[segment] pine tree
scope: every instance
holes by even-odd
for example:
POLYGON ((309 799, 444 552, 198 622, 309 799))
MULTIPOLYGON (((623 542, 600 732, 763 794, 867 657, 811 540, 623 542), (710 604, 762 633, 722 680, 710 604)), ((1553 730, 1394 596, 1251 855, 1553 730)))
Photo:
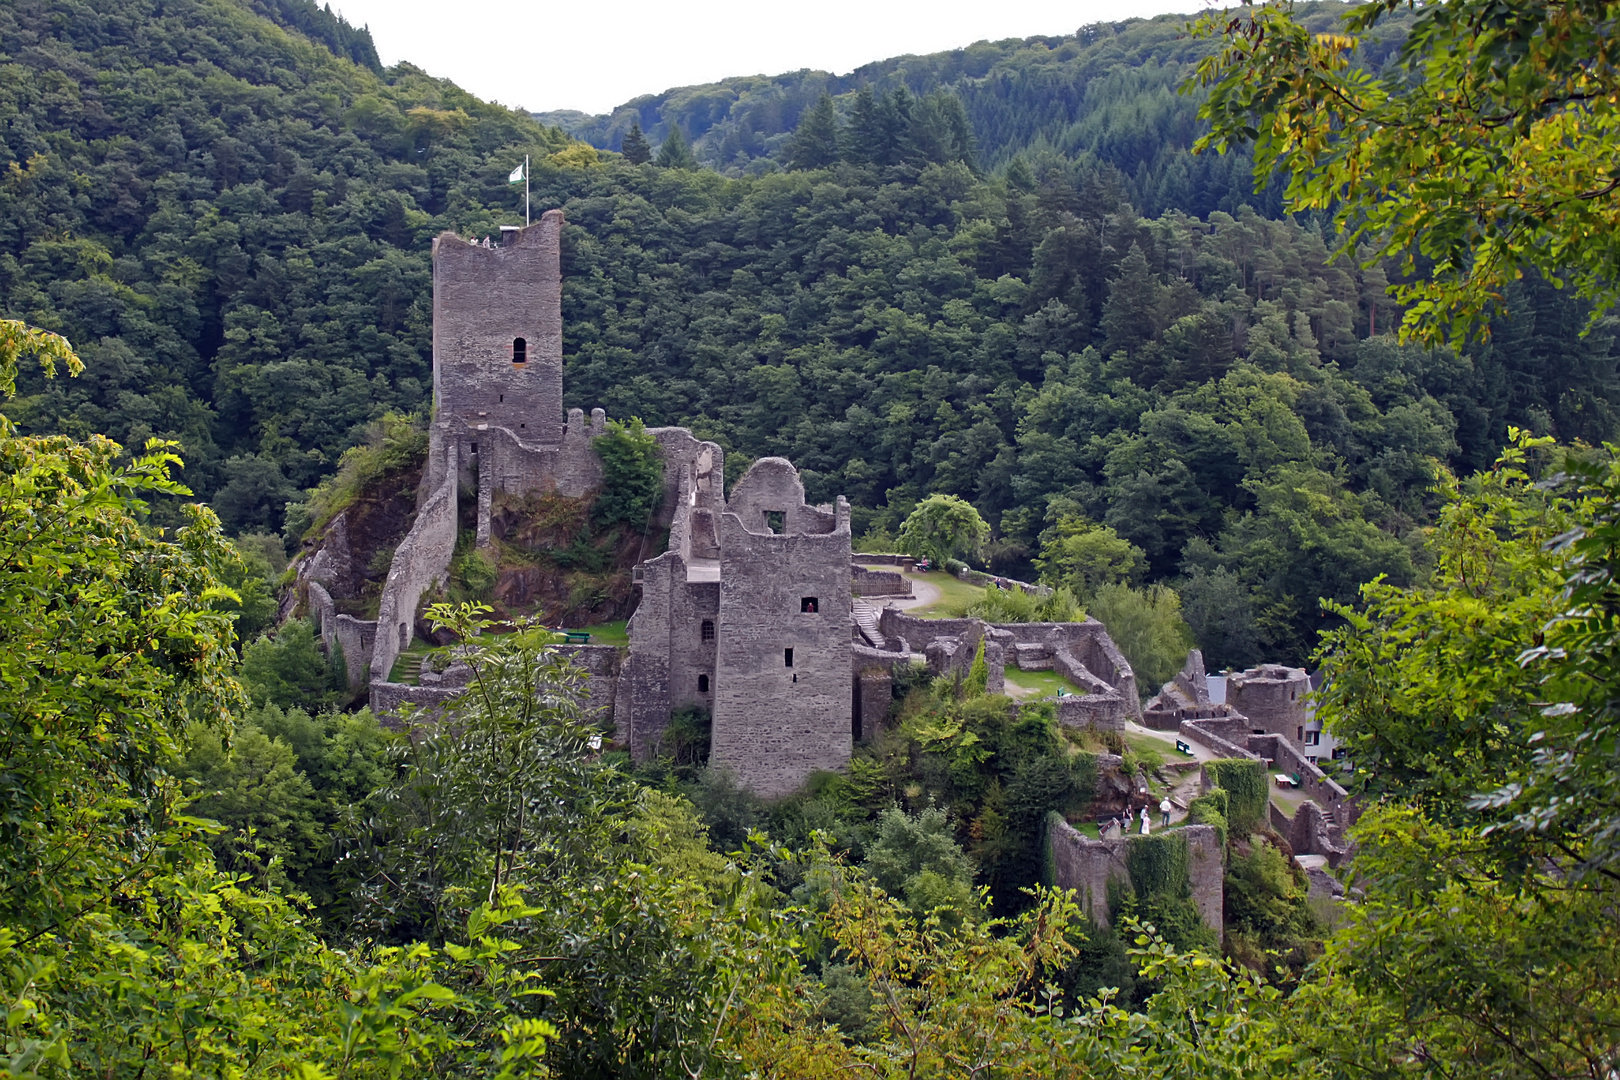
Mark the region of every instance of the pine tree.
POLYGON ((621 147, 621 152, 625 160, 633 165, 643 165, 651 160, 652 152, 639 123, 639 118, 634 118, 629 132, 624 136, 621 147))
POLYGON ((1110 293, 1102 314, 1100 327, 1107 336, 1103 354, 1109 355, 1119 350, 1134 354, 1158 335, 1161 306, 1164 290, 1139 246, 1135 242, 1119 265, 1120 276, 1110 284, 1110 293))
POLYGON ((850 114, 850 124, 845 130, 844 159, 855 164, 882 164, 885 153, 884 143, 885 135, 881 106, 870 88, 863 88, 858 92, 850 114))
POLYGON ((813 108, 803 115, 795 132, 789 155, 789 169, 817 169, 831 166, 839 160, 839 129, 832 99, 824 92, 813 108))
POLYGON ((681 169, 696 169, 698 164, 687 142, 678 125, 672 124, 668 135, 659 150, 656 161, 658 167, 681 169))

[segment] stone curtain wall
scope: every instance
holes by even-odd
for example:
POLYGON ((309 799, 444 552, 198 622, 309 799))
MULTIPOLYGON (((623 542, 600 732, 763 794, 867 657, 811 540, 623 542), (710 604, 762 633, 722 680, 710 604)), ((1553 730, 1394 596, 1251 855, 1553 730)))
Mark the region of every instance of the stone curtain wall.
POLYGON ((1275 735, 1259 736, 1249 735, 1247 742, 1248 751, 1273 761, 1273 771, 1299 777, 1299 789, 1328 814, 1336 830, 1349 826, 1359 815, 1359 811, 1346 789, 1330 778, 1316 765, 1308 761, 1292 740, 1275 735))
POLYGON ((370 668, 371 683, 387 682, 394 662, 400 652, 409 645, 418 603, 423 593, 444 577, 453 554, 457 536, 457 481, 456 446, 436 429, 430 432, 429 456, 444 455, 443 480, 419 511, 409 533, 396 549, 381 598, 370 668))
POLYGON ((433 242, 434 297, 433 304, 434 389, 438 420, 455 420, 474 428, 480 423, 508 428, 527 441, 551 446, 561 443, 562 405, 562 345, 560 236, 564 218, 560 210, 550 210, 534 225, 506 236, 501 246, 485 248, 447 232, 433 242), (526 363, 513 363, 513 345, 518 337, 526 342, 526 363))

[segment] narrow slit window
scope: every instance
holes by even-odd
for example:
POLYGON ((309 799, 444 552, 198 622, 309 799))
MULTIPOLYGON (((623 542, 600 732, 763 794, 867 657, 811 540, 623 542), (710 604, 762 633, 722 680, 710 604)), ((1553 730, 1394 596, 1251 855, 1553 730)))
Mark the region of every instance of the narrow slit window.
POLYGON ((500 394, 498 397, 498 403, 504 403, 504 394, 500 394))
POLYGON ((817 613, 819 610, 818 599, 813 596, 801 597, 801 613, 817 613))
POLYGON ((703 620, 701 624, 701 640, 706 641, 711 641, 715 639, 715 626, 712 620, 703 620))
POLYGON ((698 691, 701 693, 708 693, 710 688, 710 682, 708 674, 699 674, 697 681, 698 691))
POLYGON ((788 668, 793 668, 793 648, 785 648, 783 653, 784 657, 784 666, 788 668))
POLYGON ((512 361, 515 365, 525 363, 527 358, 526 353, 526 340, 521 337, 516 337, 513 342, 512 361))

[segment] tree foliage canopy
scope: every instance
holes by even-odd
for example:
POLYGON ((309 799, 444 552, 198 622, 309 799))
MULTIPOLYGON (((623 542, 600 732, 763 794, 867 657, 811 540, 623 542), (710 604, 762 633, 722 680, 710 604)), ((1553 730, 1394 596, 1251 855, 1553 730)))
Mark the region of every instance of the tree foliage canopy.
POLYGON ((1567 279, 1602 312, 1613 306, 1620 270, 1620 58, 1613 0, 1503 4, 1487 0, 1454 0, 1420 5, 1397 58, 1374 73, 1359 50, 1361 41, 1404 4, 1381 0, 1346 13, 1343 33, 1313 33, 1294 17, 1292 5, 1245 6, 1233 13, 1205 16, 1200 31, 1225 38, 1220 52, 1199 62, 1196 82, 1211 89, 1201 113, 1212 125, 1198 145, 1220 149, 1253 140, 1258 177, 1277 169, 1289 177, 1286 199, 1289 209, 1332 212, 1343 226, 1343 250, 1365 242, 1372 256, 1396 260, 1403 274, 1390 291, 1405 309, 1402 334, 1427 341, 1488 329, 1487 315, 1504 304, 1508 285, 1530 270, 1556 282, 1567 279))

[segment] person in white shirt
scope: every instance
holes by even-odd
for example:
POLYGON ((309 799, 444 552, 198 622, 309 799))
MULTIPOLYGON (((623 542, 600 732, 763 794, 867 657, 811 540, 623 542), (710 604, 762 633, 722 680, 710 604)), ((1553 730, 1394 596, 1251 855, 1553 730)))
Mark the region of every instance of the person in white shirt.
POLYGON ((1159 808, 1162 815, 1162 825, 1167 828, 1171 821, 1171 813, 1174 806, 1167 795, 1161 802, 1159 808))

